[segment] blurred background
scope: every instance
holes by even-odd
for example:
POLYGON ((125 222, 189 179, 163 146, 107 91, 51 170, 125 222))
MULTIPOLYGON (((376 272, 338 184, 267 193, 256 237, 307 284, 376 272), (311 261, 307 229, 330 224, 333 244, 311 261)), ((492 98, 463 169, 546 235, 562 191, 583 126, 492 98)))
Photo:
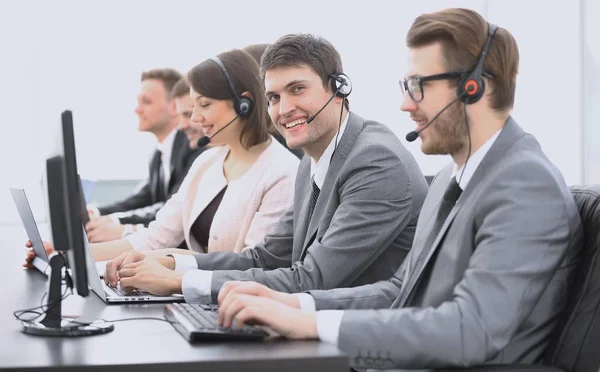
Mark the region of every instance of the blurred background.
POLYGON ((521 58, 513 117, 528 131, 536 136, 551 159, 561 170, 568 184, 600 183, 600 26, 600 2, 593 0, 488 0, 452 1, 432 0, 415 2, 380 0, 350 2, 305 0, 301 2, 157 0, 102 1, 62 0, 0 0, 0 7, 0 131, 0 224, 17 224, 19 220, 7 187, 18 186, 27 188, 37 219, 45 219, 40 182, 44 168, 44 158, 55 146, 55 135, 62 110, 73 109, 79 170, 83 178, 97 180, 97 189, 125 193, 146 176, 148 160, 155 146, 153 135, 138 132, 134 110, 142 71, 159 67, 173 67, 184 73, 196 64, 223 51, 257 43, 269 43, 288 33, 305 32, 321 35, 333 43, 341 54, 345 72, 352 80, 351 109, 363 117, 380 121, 392 129, 414 155, 426 175, 433 175, 451 160, 447 157, 424 156, 420 150, 420 141, 406 143, 404 135, 415 128, 408 115, 400 111, 402 95, 398 83, 407 70, 406 32, 418 14, 450 7, 464 7, 476 10, 491 22, 509 30, 518 42, 521 58))

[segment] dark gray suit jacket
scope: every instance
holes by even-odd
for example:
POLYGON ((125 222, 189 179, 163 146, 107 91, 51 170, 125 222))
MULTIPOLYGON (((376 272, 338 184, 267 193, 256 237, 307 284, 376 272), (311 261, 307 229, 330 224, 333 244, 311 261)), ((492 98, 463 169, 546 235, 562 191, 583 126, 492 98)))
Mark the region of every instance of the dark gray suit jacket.
POLYGON ((405 149, 397 137, 385 126, 350 113, 346 129, 333 155, 312 219, 308 221, 308 207, 311 195, 310 159, 307 155, 301 162, 297 174, 293 207, 281 218, 272 234, 267 235, 263 243, 237 254, 229 251, 195 255, 199 269, 214 270, 211 288, 212 300, 216 300, 218 293, 224 282, 231 280, 253 280, 276 290, 291 293, 312 289, 324 289, 362 285, 389 278, 398 268, 406 256, 412 244, 417 219, 428 188, 425 179, 412 155, 405 149))
POLYGON ((561 310, 582 241, 581 221, 572 196, 560 173, 544 154, 535 138, 522 130, 510 117, 498 138, 483 159, 442 227, 416 284, 408 290, 410 295, 404 308, 398 309, 398 297, 433 226, 441 198, 451 178, 452 165, 441 171, 433 182, 419 218, 413 248, 401 268, 390 280, 356 288, 327 291, 311 291, 318 309, 388 309, 384 310, 349 310, 343 314, 339 335, 339 347, 351 355, 353 366, 376 368, 434 368, 492 363, 534 363, 539 361, 561 310))

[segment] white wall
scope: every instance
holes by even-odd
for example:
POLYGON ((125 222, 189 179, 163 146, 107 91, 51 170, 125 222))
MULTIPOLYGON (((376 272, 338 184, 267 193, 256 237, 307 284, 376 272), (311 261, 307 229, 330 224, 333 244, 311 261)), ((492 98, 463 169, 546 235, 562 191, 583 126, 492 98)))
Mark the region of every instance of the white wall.
POLYGON ((569 185, 583 181, 582 120, 581 30, 580 25, 580 2, 571 0, 547 1, 490 0, 488 6, 489 20, 506 28, 513 34, 518 43, 520 54, 520 65, 517 85, 516 100, 513 116, 526 130, 535 135, 552 161, 556 163, 569 185))
MULTIPOLYGON (((9 0, 0 2, 0 67, 6 72, 0 92, 0 128, 4 134, 0 140, 0 222, 14 219, 13 205, 5 190, 5 185, 19 183, 35 187, 42 171, 44 157, 52 148, 60 111, 67 108, 74 110, 79 168, 84 177, 103 179, 134 179, 145 177, 147 157, 153 147, 153 137, 137 132, 134 108, 140 72, 154 67, 169 66, 185 71, 197 63, 224 50, 254 43, 271 42, 288 32, 308 32, 322 35, 331 41, 342 55, 346 73, 353 79, 352 109, 361 115, 386 123, 401 139, 413 126, 407 115, 399 111, 402 96, 397 83, 407 69, 405 35, 416 15, 450 6, 449 1, 401 2, 382 0, 350 2, 306 0, 299 4, 261 0, 224 2, 151 0, 147 1, 9 0)), ((600 120, 600 114, 592 103, 598 102, 599 28, 590 20, 599 18, 600 8, 594 0, 517 1, 513 0, 462 0, 450 4, 474 9, 514 34, 520 47, 521 64, 514 116, 523 127, 537 136, 551 159, 559 166, 569 184, 600 179, 600 168, 591 166, 600 154, 591 141, 600 142, 600 132, 589 123, 600 120), (582 102, 583 74, 594 75, 594 83, 586 79, 585 89, 596 93, 582 102), (584 40, 581 24, 584 7, 587 19, 584 40), (582 56, 584 52, 588 63, 584 66, 582 56)), ((425 174, 435 174, 449 159, 445 157, 424 157, 418 141, 407 146, 417 159, 425 174)))
POLYGON ((584 166, 586 171, 585 180, 588 183, 600 184, 600 21, 600 3, 596 0, 585 0, 582 9, 582 29, 584 30, 583 47, 583 76, 584 106, 583 117, 584 121, 583 125, 584 131, 584 166))

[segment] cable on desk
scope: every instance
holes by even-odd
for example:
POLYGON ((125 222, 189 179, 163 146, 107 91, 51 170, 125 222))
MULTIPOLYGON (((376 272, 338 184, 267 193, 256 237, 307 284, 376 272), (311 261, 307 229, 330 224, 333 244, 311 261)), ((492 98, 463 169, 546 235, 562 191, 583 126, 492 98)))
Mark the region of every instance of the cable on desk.
MULTIPOLYGON (((73 287, 73 283, 71 277, 66 270, 66 277, 62 279, 61 284, 66 283, 67 285, 65 289, 60 298, 48 304, 44 304, 43 301, 48 294, 47 290, 43 295, 40 301, 40 305, 39 306, 23 309, 13 311, 13 315, 17 320, 25 322, 32 322, 44 315, 45 315, 55 308, 57 304, 65 299, 69 296, 68 289, 70 288, 72 294, 73 287), (29 313, 35 314, 36 316, 32 318, 23 318, 23 315, 29 313), (42 311, 35 311, 39 309, 42 311)), ((68 263, 65 257, 62 252, 57 252, 63 260, 65 265, 68 263)))

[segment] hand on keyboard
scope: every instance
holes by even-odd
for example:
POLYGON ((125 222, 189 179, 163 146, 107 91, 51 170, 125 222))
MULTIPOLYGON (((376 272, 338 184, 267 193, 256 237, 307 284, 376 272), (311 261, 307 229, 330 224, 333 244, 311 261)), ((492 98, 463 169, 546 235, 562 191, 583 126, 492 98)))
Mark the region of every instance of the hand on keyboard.
POLYGON ((166 319, 170 321, 177 330, 190 342, 205 340, 256 340, 265 338, 268 334, 258 328, 247 326, 241 328, 233 327, 228 328, 219 326, 218 319, 217 309, 214 305, 180 304, 170 304, 165 307, 164 314, 166 319))
POLYGON ((267 326, 280 335, 292 339, 316 339, 318 336, 316 321, 317 316, 315 312, 305 312, 269 298, 244 294, 238 294, 234 293, 228 295, 226 299, 220 303, 219 312, 219 318, 221 326, 228 327, 232 325, 234 319, 241 325, 251 324, 267 326))
POLYGON ((120 283, 122 287, 132 287, 149 292, 154 295, 163 296, 168 296, 182 293, 181 283, 183 274, 169 269, 164 266, 154 258, 148 257, 143 260, 138 262, 128 264, 120 268, 118 274, 120 278, 120 283))

